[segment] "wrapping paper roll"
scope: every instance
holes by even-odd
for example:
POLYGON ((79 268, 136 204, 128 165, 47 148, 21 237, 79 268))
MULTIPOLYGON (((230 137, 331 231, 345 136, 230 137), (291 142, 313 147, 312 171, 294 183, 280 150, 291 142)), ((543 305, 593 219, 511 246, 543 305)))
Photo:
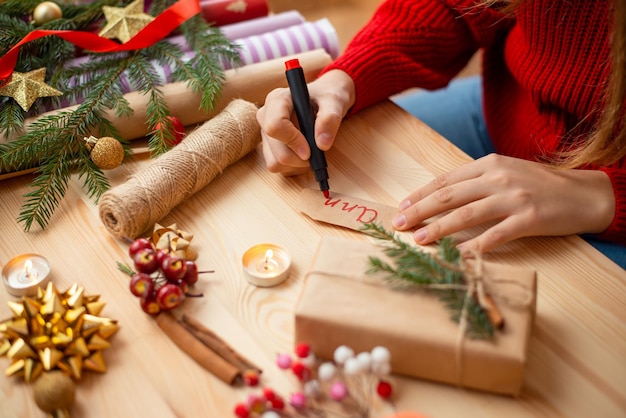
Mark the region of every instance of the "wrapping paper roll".
MULTIPOLYGON (((336 31, 328 19, 321 19, 314 22, 306 22, 286 27, 280 27, 272 31, 237 39, 228 38, 239 46, 239 54, 241 61, 241 66, 244 66, 322 48, 334 59, 339 53, 339 41, 336 31)), ((173 70, 169 65, 159 65, 154 62, 153 67, 155 72, 159 77, 161 84, 171 83, 173 70)), ((119 77, 123 94, 132 92, 136 90, 131 84, 126 74, 124 73, 119 77)), ((60 107, 67 107, 82 103, 82 97, 60 99, 60 107)), ((298 15, 290 14, 272 23, 280 25, 297 20, 298 15)), ((87 74, 71 81, 70 84, 83 84, 92 77, 87 74)), ((86 62, 89 58, 85 56, 74 59, 70 66, 76 66, 86 62)), ((173 38, 169 40, 180 45, 184 50, 186 46, 184 38, 173 38)), ((195 54, 192 50, 184 54, 183 61, 186 62, 193 58, 195 54)), ((222 69, 232 69, 232 64, 226 60, 221 60, 222 69)), ((233 33, 243 33, 244 23, 233 33)), ((268 28, 272 22, 265 22, 263 27, 268 28)), ((257 30, 247 29, 247 33, 253 33, 257 30)), ((48 112, 56 109, 53 107, 48 107, 48 112)), ((254 26, 247 25, 244 27, 253 28, 254 26)))
MULTIPOLYGON (((260 105, 264 103, 265 98, 268 92, 275 88, 286 87, 286 83, 284 61, 292 57, 285 57, 280 59, 276 59, 225 71, 226 81, 222 88, 220 100, 216 103, 214 109, 208 112, 199 109, 201 94, 192 91, 184 82, 171 83, 162 86, 161 90, 172 115, 180 119, 185 126, 205 121, 221 111, 229 101, 235 98, 241 98, 260 105)), ((149 97, 137 92, 132 92, 124 95, 130 106, 134 111, 132 115, 126 116, 117 116, 112 111, 107 112, 106 117, 120 133, 124 139, 130 140, 142 137, 149 133, 145 115, 149 97)), ((332 61, 330 57, 322 48, 297 55, 305 72, 305 76, 308 81, 314 79, 321 70, 332 61)), ((25 121, 26 128, 39 118, 61 111, 72 111, 76 106, 50 111, 36 117, 30 118, 25 121)), ((5 142, 8 138, 0 137, 0 142, 5 142)), ((92 132, 96 137, 98 132, 92 132)))
POLYGON ((261 142, 260 129, 256 120, 257 105, 240 99, 231 101, 222 112, 192 132, 178 145, 132 176, 125 182, 104 193, 99 201, 99 212, 101 220, 108 231, 117 238, 135 238, 152 227, 177 205, 203 188, 226 168, 243 157, 255 148, 261 142))
MULTIPOLYGON (((241 39, 235 41, 240 48, 239 53, 242 64, 246 65, 317 49, 322 48, 328 52, 333 59, 339 55, 339 42, 336 31, 328 19, 324 18, 313 22, 305 22, 301 24, 241 39)), ((224 68, 230 68, 230 64, 224 60, 222 64, 224 68)))

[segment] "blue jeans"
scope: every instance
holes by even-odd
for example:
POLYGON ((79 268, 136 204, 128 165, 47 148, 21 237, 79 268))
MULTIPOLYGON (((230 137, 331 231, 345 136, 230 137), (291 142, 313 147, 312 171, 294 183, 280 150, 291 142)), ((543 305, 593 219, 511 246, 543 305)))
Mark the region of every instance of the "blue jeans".
MULTIPOLYGON (((482 93, 480 77, 469 77, 455 80, 445 88, 434 91, 418 91, 406 93, 392 98, 395 103, 418 118, 469 155, 475 159, 496 151, 487 131, 482 110, 482 93)), ((583 234, 582 238, 623 268, 626 269, 626 247, 613 243, 600 240, 589 234, 583 234)))

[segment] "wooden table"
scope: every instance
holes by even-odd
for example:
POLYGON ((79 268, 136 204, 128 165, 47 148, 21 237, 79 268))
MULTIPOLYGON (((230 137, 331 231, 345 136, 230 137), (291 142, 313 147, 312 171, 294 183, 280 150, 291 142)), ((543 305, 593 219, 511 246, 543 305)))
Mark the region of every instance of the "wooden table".
MULTIPOLYGON (((167 216, 161 224, 175 223, 195 235, 192 244, 199 250, 199 268, 217 270, 215 274, 203 276, 197 286, 205 297, 187 300, 181 309, 207 326, 263 369, 262 382, 287 395, 297 387, 294 377, 274 366, 277 352, 292 353, 294 304, 320 238, 326 234, 364 240, 363 234, 312 221, 294 208, 301 188, 316 186, 312 176, 287 178, 267 172, 260 151, 248 155, 167 216), (290 279, 277 288, 257 288, 247 283, 242 274, 241 256, 249 246, 268 241, 286 247, 294 260, 290 279)), ((626 273, 577 237, 523 239, 504 246, 489 256, 492 260, 536 269, 539 283, 536 323, 530 344, 525 387, 518 399, 395 376, 397 410, 416 410, 430 417, 484 416, 489 417, 622 417, 626 416, 626 273)), ((245 400, 250 389, 226 385, 192 361, 158 327, 153 318, 144 313, 128 289, 128 279, 116 269, 116 261, 128 261, 127 245, 109 236, 98 217, 97 206, 85 196, 78 179, 73 179, 66 197, 45 230, 25 233, 15 219, 32 178, 28 175, 0 182, 0 207, 1 219, 0 261, 2 265, 19 253, 34 252, 46 255, 52 266, 54 283, 62 292, 75 282, 85 287, 88 294, 99 294, 107 304, 101 315, 118 320, 122 329, 111 339, 112 347, 105 351, 107 373, 86 372, 78 385, 76 401, 71 411, 73 417, 231 417, 234 404, 245 400)), ((468 157, 417 120, 388 102, 357 114, 343 125, 336 147, 328 155, 332 190, 374 201, 396 205, 401 198, 433 177, 468 161, 468 157)), ((44 417, 32 400, 31 386, 16 378, 0 378, 0 417, 44 417)), ((138 159, 108 173, 113 186, 150 161, 138 159)), ((0 319, 10 316, 6 301, 15 299, 0 288, 0 319)), ((4 370, 10 363, 3 356, 0 365, 4 370)), ((382 416, 391 411, 390 407, 375 416, 382 416)))

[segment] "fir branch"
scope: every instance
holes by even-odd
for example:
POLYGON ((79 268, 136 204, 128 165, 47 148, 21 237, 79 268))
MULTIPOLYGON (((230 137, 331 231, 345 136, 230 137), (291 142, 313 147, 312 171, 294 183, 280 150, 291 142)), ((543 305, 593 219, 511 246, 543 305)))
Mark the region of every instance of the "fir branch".
POLYGON ((446 306, 450 313, 452 320, 459 323, 464 309, 466 310, 467 328, 467 335, 471 338, 492 338, 494 329, 485 310, 477 301, 473 295, 467 295, 467 284, 460 267, 460 252, 456 249, 455 242, 451 237, 445 237, 439 242, 437 257, 404 242, 378 224, 368 223, 363 226, 362 230, 377 240, 382 241, 384 247, 383 252, 393 260, 394 265, 387 263, 376 257, 369 257, 369 268, 366 273, 382 272, 387 274, 387 278, 392 286, 404 290, 423 290, 435 293, 446 306))

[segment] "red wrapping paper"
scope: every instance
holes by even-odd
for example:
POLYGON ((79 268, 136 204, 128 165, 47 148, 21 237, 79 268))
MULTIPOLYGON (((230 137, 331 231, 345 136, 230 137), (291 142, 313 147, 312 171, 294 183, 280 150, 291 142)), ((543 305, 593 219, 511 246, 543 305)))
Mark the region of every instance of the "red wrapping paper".
POLYGON ((207 22, 214 24, 216 26, 220 26, 252 19, 268 15, 269 11, 268 5, 266 0, 201 0, 200 4, 203 16, 207 22))

